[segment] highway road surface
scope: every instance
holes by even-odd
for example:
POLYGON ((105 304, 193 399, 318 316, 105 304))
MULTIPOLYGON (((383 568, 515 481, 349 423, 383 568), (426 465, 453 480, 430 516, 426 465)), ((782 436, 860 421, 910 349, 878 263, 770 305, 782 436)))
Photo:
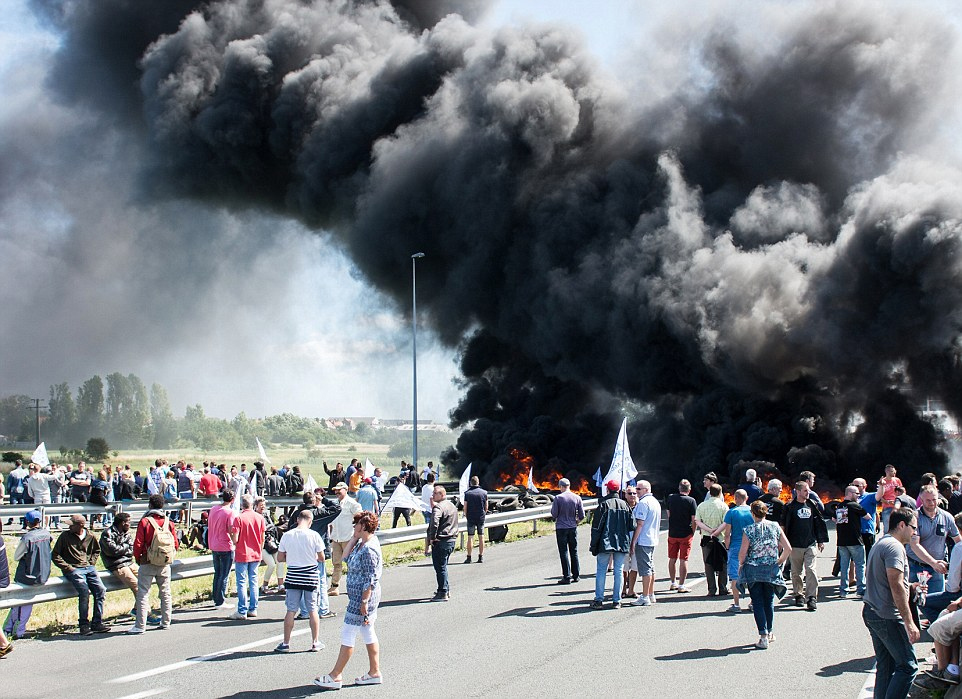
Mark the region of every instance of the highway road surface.
MULTIPOLYGON (((668 593, 666 542, 656 551, 658 601, 653 607, 592 610, 594 559, 587 551, 588 528, 582 526, 580 550, 584 576, 578 584, 557 586, 560 570, 553 536, 488 547, 484 564, 464 564, 462 551, 452 556, 452 599, 446 603, 427 602, 436 587, 430 560, 384 570, 382 603, 377 624, 385 685, 378 687, 349 687, 351 680, 367 671, 366 656, 361 645, 344 674, 348 696, 503 697, 637 696, 788 697, 860 697, 874 663, 870 638, 860 619, 861 601, 837 599, 835 580, 828 580, 835 548, 827 548, 817 561, 822 582, 817 613, 786 606, 776 607, 776 642, 765 652, 752 647, 757 638, 751 612, 727 613, 729 601, 708 597, 698 548, 693 549, 693 593, 668 593)), ((321 638, 328 648, 310 654, 307 621, 297 622, 290 655, 272 653, 280 638, 283 601, 277 594, 262 601, 258 619, 237 623, 207 603, 175 610, 172 628, 129 637, 118 631, 85 639, 77 635, 18 641, 14 652, 0 663, 0 697, 35 699, 60 696, 111 698, 229 697, 233 699, 314 696, 311 679, 329 671, 335 659, 346 596, 331 598, 338 618, 321 621, 321 638)))

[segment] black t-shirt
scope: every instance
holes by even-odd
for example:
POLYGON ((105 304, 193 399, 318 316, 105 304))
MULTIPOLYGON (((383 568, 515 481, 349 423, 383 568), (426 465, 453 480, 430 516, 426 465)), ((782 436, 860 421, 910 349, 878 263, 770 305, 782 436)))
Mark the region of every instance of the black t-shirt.
POLYGON ((766 519, 781 523, 784 507, 784 503, 773 494, 767 493, 759 499, 768 505, 769 509, 766 519))
POLYGON ((838 546, 861 546, 861 520, 868 512, 856 502, 848 501, 832 504, 831 514, 836 523, 837 539, 838 546))
POLYGON ((816 543, 815 526, 815 518, 821 516, 814 504, 809 501, 800 504, 795 500, 784 507, 783 518, 783 525, 785 529, 786 537, 793 548, 807 548, 816 543))
POLYGON ((692 497, 673 492, 668 498, 667 504, 668 510, 668 536, 674 538, 685 538, 693 534, 692 523, 692 517, 695 515, 697 504, 692 497))
POLYGON ((486 513, 488 498, 487 493, 483 488, 473 486, 465 491, 464 499, 465 511, 468 521, 474 523, 479 523, 484 521, 486 513))
POLYGON ((81 496, 85 497, 89 493, 92 479, 90 471, 84 471, 82 472, 78 470, 71 473, 69 480, 77 479, 87 482, 83 485, 70 484, 71 492, 74 497, 81 496))

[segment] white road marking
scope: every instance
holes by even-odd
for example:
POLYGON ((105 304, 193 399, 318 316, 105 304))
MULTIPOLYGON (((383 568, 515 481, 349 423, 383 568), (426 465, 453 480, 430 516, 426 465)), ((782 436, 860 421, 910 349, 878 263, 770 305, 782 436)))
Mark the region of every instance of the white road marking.
POLYGON ((871 699, 874 695, 874 691, 876 672, 877 665, 873 665, 872 669, 867 674, 866 680, 859 695, 858 699, 871 699))
POLYGON ((133 694, 122 697, 119 699, 142 699, 164 693, 168 691, 168 689, 164 687, 146 690, 133 694))
MULTIPOLYGON (((281 634, 206 655, 192 658, 136 673, 109 680, 109 683, 128 683, 156 675, 177 670, 198 663, 213 660, 226 655, 277 642, 283 640, 283 635, 281 634)), ((292 637, 299 636, 310 632, 310 629, 302 629, 293 632, 292 637)))

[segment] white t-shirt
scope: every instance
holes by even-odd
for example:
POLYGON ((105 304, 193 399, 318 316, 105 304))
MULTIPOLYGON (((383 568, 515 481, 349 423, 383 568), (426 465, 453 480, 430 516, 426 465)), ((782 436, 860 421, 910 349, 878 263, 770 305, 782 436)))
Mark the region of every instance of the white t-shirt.
POLYGON ((297 528, 284 533, 279 543, 279 551, 284 552, 288 566, 295 567, 304 567, 318 564, 317 554, 325 550, 324 541, 318 533, 309 528, 295 527, 297 528))
POLYGON ((427 512, 431 512, 433 508, 433 503, 432 501, 435 484, 431 483, 427 483, 422 486, 422 491, 421 498, 423 503, 422 507, 422 511, 427 512))

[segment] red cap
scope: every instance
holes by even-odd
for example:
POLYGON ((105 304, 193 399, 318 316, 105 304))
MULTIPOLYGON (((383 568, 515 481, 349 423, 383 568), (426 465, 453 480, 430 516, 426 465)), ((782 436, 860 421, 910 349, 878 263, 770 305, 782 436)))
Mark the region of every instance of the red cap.
POLYGON ((610 492, 620 491, 621 487, 620 483, 613 480, 609 480, 605 485, 606 489, 610 492))

